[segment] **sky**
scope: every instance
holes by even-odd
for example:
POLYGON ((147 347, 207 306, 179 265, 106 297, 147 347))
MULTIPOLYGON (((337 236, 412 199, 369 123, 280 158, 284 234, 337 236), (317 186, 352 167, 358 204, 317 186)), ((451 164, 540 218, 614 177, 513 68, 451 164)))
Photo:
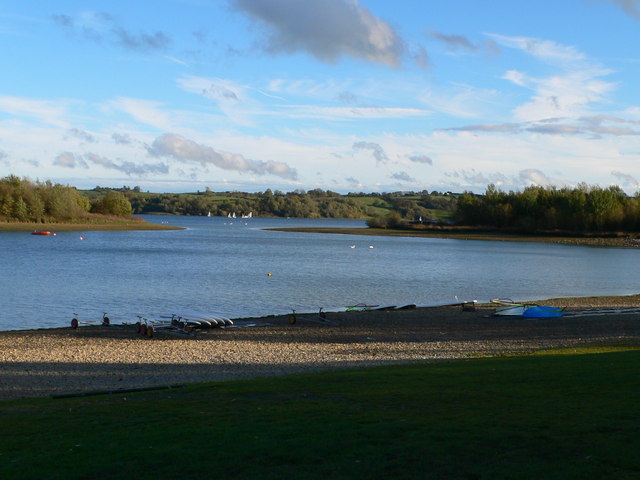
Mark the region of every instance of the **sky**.
POLYGON ((339 192, 453 191, 482 193, 490 183, 505 191, 520 191, 530 185, 571 188, 583 183, 605 187, 617 185, 630 195, 640 191, 640 0, 145 0, 125 1, 29 0, 0 2, 0 177, 11 175, 87 188, 128 186, 154 192, 301 190, 321 189, 339 192))

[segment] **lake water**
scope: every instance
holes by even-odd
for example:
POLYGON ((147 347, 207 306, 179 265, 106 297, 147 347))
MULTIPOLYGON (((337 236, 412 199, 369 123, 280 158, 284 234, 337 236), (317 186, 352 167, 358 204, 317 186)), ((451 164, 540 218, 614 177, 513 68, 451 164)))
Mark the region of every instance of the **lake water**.
POLYGON ((246 220, 208 217, 144 216, 149 221, 187 227, 177 231, 100 232, 60 232, 55 236, 34 236, 26 232, 0 232, 0 330, 68 326, 75 312, 84 320, 98 320, 106 311, 114 323, 136 321, 136 315, 152 316, 186 308, 214 312, 233 318, 289 313, 293 309, 304 312, 331 310, 359 303, 387 305, 428 304, 476 299, 483 302, 496 297, 530 300, 553 297, 632 294, 640 291, 636 268, 640 263, 640 250, 567 246, 547 244, 296 233, 268 231, 263 228, 311 226, 342 227, 365 227, 363 220, 253 219, 246 220))

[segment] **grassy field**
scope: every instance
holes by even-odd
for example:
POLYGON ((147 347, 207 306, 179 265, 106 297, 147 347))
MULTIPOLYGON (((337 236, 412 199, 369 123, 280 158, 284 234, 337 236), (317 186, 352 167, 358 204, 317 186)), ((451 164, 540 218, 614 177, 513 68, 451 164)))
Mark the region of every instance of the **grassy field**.
POLYGON ((175 389, 70 398, 13 400, 0 403, 0 478, 41 479, 99 478, 104 479, 210 478, 239 479, 419 479, 533 479, 638 478, 640 473, 639 446, 640 413, 639 350, 602 350, 562 351, 545 355, 442 362, 194 385, 175 389))

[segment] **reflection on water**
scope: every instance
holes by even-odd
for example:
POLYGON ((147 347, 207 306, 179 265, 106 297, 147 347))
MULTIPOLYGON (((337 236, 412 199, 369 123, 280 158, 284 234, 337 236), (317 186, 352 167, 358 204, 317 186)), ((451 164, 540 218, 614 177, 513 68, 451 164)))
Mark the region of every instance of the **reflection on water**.
POLYGON ((151 315, 187 308, 217 312, 233 318, 286 313, 293 308, 299 311, 329 310, 357 303, 390 304, 425 304, 474 299, 484 301, 499 296, 521 300, 568 296, 629 294, 639 292, 635 271, 640 252, 635 250, 552 245, 548 244, 314 234, 268 231, 263 228, 282 226, 365 226, 363 221, 343 220, 265 219, 235 220, 219 217, 150 216, 148 220, 186 226, 188 230, 151 232, 60 232, 54 237, 41 237, 22 232, 0 233, 0 330, 68 325, 75 311, 84 319, 98 319, 107 311, 114 322, 135 321, 135 314, 151 315))

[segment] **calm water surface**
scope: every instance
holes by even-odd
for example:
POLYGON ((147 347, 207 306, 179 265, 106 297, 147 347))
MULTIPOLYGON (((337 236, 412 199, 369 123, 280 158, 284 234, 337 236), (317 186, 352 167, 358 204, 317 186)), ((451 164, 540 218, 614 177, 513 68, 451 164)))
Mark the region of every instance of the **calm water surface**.
POLYGON ((305 311, 330 310, 358 303, 389 304, 426 304, 476 299, 484 301, 497 297, 531 300, 551 297, 632 294, 640 291, 636 268, 640 263, 640 250, 565 246, 545 244, 273 232, 263 228, 286 226, 364 227, 364 221, 342 220, 272 219, 253 218, 245 221, 216 217, 145 216, 152 222, 188 227, 181 231, 119 232, 61 232, 54 236, 34 236, 24 232, 0 232, 0 330, 67 326, 76 311, 82 320, 97 320, 106 311, 114 322, 134 322, 138 314, 150 316, 187 308, 219 313, 235 318, 305 311))

